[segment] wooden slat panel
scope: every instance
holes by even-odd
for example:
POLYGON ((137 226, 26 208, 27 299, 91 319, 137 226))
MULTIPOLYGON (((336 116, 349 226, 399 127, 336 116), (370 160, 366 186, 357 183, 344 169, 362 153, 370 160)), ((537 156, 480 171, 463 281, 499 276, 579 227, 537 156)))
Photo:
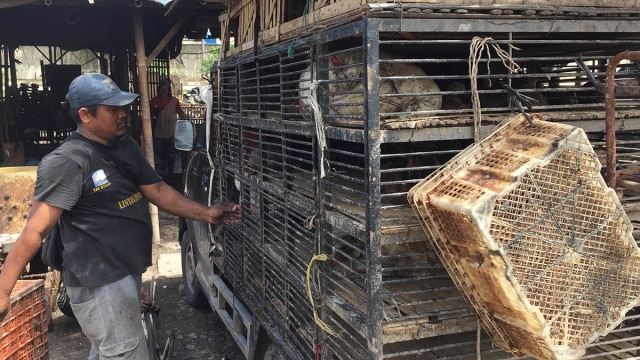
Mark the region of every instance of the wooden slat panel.
MULTIPOLYGON (((401 2, 394 0, 317 0, 312 3, 306 17, 301 17, 285 22, 285 10, 287 2, 293 0, 260 0, 260 44, 265 45, 277 43, 305 33, 309 33, 327 26, 345 23, 363 15, 367 16, 371 10, 368 6, 382 5, 386 4, 405 11, 410 11, 412 7, 427 6, 435 11, 449 7, 492 7, 496 5, 512 6, 518 11, 531 11, 533 15, 551 15, 555 8, 567 12, 579 12, 581 7, 586 12, 593 13, 595 8, 600 8, 604 11, 615 12, 638 11, 640 4, 634 0, 497 0, 405 0, 401 2)), ((243 53, 253 48, 253 44, 245 44, 253 41, 253 26, 256 11, 255 0, 242 0, 229 10, 229 18, 233 19, 239 16, 239 12, 247 12, 241 19, 238 31, 238 41, 234 54, 243 53)))
POLYGON ((260 11, 261 15, 260 20, 261 22, 260 27, 262 29, 267 29, 277 27, 283 20, 285 4, 285 0, 261 0, 260 5, 260 11))
MULTIPOLYGON (((403 0, 402 3, 416 3, 431 4, 454 5, 496 5, 500 4, 509 5, 544 6, 566 6, 589 7, 619 7, 638 8, 639 4, 633 0, 567 0, 563 1, 555 0, 403 0)), ((398 3, 397 1, 389 0, 368 0, 365 4, 386 3, 398 3)))

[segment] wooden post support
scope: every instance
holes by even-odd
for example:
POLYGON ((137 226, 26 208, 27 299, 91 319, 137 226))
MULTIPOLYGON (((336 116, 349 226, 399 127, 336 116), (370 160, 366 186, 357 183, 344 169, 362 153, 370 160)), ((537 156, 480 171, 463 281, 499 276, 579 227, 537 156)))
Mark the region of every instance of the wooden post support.
POLYGON ((176 34, 184 24, 188 18, 188 14, 179 19, 172 27, 156 46, 149 55, 146 59, 146 64, 150 64, 165 47, 168 43, 176 34))
MULTIPOLYGON (((148 87, 147 68, 143 31, 141 11, 139 8, 132 8, 133 16, 132 15, 134 32, 136 52, 136 61, 138 73, 140 103, 142 118, 142 148, 148 162, 155 168, 152 135, 151 120, 150 103, 148 87)), ((150 203, 149 208, 153 233, 153 243, 160 243, 158 211, 155 205, 150 203)))

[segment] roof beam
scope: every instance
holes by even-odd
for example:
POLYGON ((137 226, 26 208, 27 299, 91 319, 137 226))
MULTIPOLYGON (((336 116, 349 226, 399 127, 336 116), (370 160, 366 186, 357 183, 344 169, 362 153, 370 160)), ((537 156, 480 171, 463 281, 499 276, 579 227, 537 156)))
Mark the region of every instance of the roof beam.
POLYGON ((180 1, 181 0, 174 0, 174 2, 170 5, 169 9, 165 12, 164 16, 167 17, 174 9, 180 1))
POLYGON ((172 39, 181 27, 183 26, 190 14, 189 13, 182 15, 178 20, 161 40, 158 44, 146 59, 146 64, 149 65, 166 46, 168 42, 172 39))

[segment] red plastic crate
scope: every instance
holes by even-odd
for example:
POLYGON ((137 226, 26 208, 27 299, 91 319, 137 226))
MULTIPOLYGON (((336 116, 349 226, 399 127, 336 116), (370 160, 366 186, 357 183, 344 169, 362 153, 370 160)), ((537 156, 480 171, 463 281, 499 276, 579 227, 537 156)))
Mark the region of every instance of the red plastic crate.
POLYGON ((19 280, 13 290, 11 296, 11 309, 0 326, 0 359, 7 360, 25 360, 48 359, 48 330, 47 307, 43 280, 19 280))

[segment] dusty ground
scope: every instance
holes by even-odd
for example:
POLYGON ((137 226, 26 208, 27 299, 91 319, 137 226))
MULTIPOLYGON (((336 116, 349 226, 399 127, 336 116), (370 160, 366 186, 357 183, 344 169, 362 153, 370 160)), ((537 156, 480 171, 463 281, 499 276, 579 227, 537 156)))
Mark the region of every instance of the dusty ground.
MULTIPOLYGON (((161 345, 165 343, 170 331, 175 335, 173 352, 171 359, 178 360, 185 360, 189 359, 198 360, 240 360, 244 358, 241 352, 215 312, 207 308, 203 309, 193 309, 184 300, 181 277, 158 277, 157 282, 156 298, 161 307, 161 311, 157 321, 157 329, 161 345)), ((61 359, 70 360, 86 360, 88 356, 90 347, 89 342, 82 334, 80 328, 75 320, 64 315, 60 311, 56 311, 53 316, 53 330, 49 332, 49 343, 50 359, 55 360, 61 359)), ((154 264, 143 277, 147 285, 152 277, 157 275, 157 260, 160 254, 181 252, 177 242, 178 222, 177 218, 159 210, 161 242, 154 246, 154 264)))

